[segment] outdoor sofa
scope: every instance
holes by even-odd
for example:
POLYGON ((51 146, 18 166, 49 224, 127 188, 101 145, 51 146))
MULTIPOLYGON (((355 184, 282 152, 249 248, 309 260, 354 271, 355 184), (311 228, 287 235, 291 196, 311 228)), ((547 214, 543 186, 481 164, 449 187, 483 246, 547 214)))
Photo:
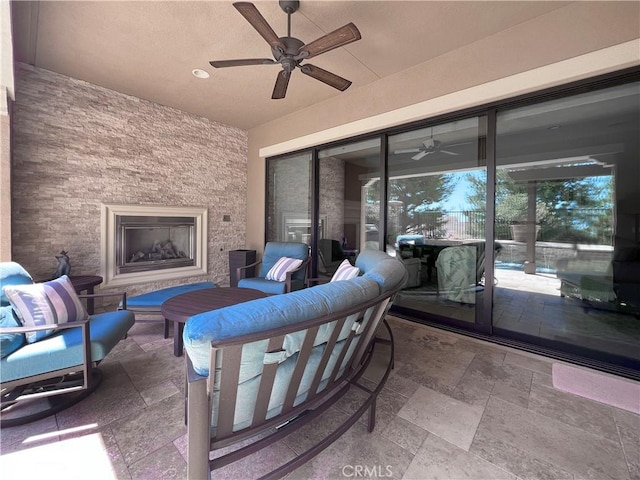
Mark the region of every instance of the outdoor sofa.
POLYGON ((193 316, 187 322, 183 334, 187 363, 188 478, 201 479, 212 476, 211 471, 237 460, 266 446, 317 417, 353 387, 366 393, 366 398, 349 419, 311 448, 262 478, 279 478, 306 462, 336 440, 368 410, 368 431, 374 429, 376 397, 384 385, 393 363, 393 338, 384 318, 395 295, 406 283, 407 273, 403 263, 379 251, 366 249, 355 261, 361 275, 352 279, 322 284, 302 290, 268 297, 193 316), (371 358, 373 350, 379 348, 387 360, 377 384, 373 386, 359 382, 371 358), (210 461, 210 451, 241 442, 243 447, 210 461), (388 327, 384 339, 377 338, 379 328, 384 324, 388 327), (246 446, 249 438, 258 439, 246 446))

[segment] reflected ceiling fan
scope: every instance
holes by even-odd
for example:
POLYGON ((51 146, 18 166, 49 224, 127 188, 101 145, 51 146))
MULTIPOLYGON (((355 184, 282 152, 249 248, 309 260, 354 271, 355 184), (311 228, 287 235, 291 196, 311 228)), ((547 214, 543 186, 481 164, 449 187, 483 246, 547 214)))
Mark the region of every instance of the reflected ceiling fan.
POLYGON ((394 154, 415 153, 417 154, 410 158, 413 160, 419 160, 428 155, 436 153, 441 153, 449 155, 459 155, 459 153, 454 152, 447 150, 442 150, 442 142, 439 141, 432 138, 430 138, 422 142, 423 146, 422 148, 418 148, 400 149, 393 152, 394 154))
POLYGON ((293 71, 298 68, 305 74, 341 91, 346 90, 352 82, 319 67, 309 64, 301 65, 302 61, 358 40, 362 37, 356 26, 352 22, 307 44, 298 39, 291 36, 291 14, 297 11, 299 7, 299 0, 288 1, 280 0, 279 4, 282 10, 287 14, 288 22, 287 37, 278 36, 253 4, 249 2, 237 2, 232 4, 270 45, 274 59, 264 58, 211 61, 211 65, 216 68, 253 65, 267 65, 278 64, 282 65, 282 69, 278 74, 271 99, 281 99, 285 97, 290 77, 293 71))

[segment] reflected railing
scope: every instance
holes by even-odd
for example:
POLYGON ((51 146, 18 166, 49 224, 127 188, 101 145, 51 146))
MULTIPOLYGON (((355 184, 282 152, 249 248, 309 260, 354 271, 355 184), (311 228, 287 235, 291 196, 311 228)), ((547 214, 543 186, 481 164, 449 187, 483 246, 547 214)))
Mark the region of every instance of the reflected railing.
MULTIPOLYGON (((613 216, 610 208, 575 208, 554 210, 552 215, 555 220, 542 222, 538 237, 538 241, 588 243, 604 245, 611 245, 613 226, 613 216)), ((412 216, 413 224, 406 226, 404 234, 422 234, 425 238, 438 239, 475 239, 484 238, 485 224, 485 210, 433 210, 424 212, 414 212, 412 216)), ((495 240, 508 240, 513 239, 513 225, 517 223, 511 220, 497 218, 495 222, 495 240)))

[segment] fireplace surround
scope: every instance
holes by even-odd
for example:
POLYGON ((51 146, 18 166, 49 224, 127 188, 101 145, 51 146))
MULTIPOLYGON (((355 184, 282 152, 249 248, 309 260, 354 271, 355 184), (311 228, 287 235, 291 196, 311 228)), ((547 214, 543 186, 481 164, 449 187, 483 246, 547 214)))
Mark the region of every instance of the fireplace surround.
POLYGON ((129 205, 103 204, 101 215, 101 269, 105 287, 110 287, 167 280, 197 275, 207 274, 207 208, 147 205, 129 205))

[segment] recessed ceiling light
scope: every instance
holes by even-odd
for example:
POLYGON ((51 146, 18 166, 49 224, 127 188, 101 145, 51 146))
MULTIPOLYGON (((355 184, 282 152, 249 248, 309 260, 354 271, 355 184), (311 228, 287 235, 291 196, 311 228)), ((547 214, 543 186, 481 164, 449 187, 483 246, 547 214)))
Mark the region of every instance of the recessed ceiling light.
POLYGON ((196 77, 202 79, 206 79, 210 77, 210 74, 207 72, 201 69, 194 69, 193 71, 192 69, 192 74, 196 77))

